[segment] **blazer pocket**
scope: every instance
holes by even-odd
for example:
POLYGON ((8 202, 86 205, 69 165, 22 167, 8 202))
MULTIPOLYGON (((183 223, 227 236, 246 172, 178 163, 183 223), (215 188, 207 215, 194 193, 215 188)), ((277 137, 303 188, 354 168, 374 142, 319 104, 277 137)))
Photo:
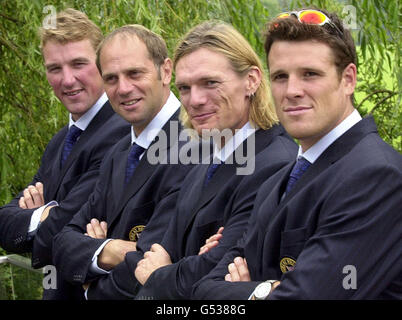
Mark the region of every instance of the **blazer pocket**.
POLYGON ((125 211, 128 211, 122 213, 121 227, 123 231, 123 238, 129 240, 133 241, 137 241, 139 236, 146 226, 153 213, 155 206, 155 201, 150 201, 138 207, 134 208, 126 208, 125 211))
POLYGON ((307 228, 299 228, 297 229, 287 230, 281 233, 281 238, 280 257, 289 257, 296 260, 303 248, 307 239, 307 228))

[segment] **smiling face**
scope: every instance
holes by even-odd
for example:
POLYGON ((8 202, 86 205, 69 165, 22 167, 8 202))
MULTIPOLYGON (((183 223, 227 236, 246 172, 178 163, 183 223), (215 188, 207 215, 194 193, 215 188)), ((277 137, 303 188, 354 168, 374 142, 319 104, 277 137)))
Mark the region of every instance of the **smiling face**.
POLYGON ((171 77, 171 63, 170 59, 166 59, 163 65, 158 70, 150 57, 145 44, 136 36, 125 37, 117 36, 104 45, 100 53, 100 62, 105 89, 114 110, 133 125, 137 137, 160 110, 167 100, 170 94, 169 85, 171 77))
POLYGON ((46 71, 46 75, 49 83, 52 87, 55 94, 71 114, 75 121, 79 119, 84 113, 92 107, 104 92, 102 80, 95 63, 96 57, 95 51, 92 46, 89 40, 85 40, 70 42, 63 44, 56 41, 50 40, 43 47, 43 54, 46 71))
POLYGON ((251 86, 250 79, 247 75, 241 76, 234 72, 228 60, 224 55, 205 48, 201 48, 184 56, 177 62, 176 69, 176 85, 180 93, 181 101, 187 112, 194 129, 200 134, 202 129, 217 129, 222 130, 228 128, 233 130, 240 129, 248 121, 250 105, 249 100, 247 96, 251 86))
POLYGON ((306 41, 275 41, 270 49, 268 60, 271 82, 271 88, 278 116, 280 121, 291 136, 299 140, 304 152, 344 120, 354 109, 350 99, 356 85, 356 68, 354 64, 349 64, 344 70, 340 78, 337 72, 332 53, 328 45, 312 40, 306 41))

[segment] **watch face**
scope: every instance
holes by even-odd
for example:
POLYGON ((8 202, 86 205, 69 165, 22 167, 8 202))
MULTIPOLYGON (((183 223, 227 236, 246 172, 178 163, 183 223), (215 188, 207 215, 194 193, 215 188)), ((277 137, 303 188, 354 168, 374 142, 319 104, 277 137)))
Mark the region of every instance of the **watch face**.
POLYGON ((264 300, 269 294, 271 290, 271 283, 265 282, 257 286, 255 290, 255 298, 258 300, 264 300))

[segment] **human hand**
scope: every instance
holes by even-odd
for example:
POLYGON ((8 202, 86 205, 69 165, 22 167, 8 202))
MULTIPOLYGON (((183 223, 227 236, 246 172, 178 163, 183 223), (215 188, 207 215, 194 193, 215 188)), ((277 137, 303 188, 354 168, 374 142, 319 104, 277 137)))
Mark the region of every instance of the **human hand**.
POLYGON ((211 249, 215 247, 219 244, 219 240, 223 237, 222 233, 224 229, 224 227, 220 227, 216 234, 210 237, 206 240, 206 244, 200 248, 198 255, 201 255, 205 253, 211 249))
POLYGON ((135 271, 135 275, 138 281, 143 285, 147 281, 149 277, 155 270, 172 263, 170 257, 168 253, 161 245, 157 244, 152 244, 150 251, 145 252, 144 258, 137 263, 137 267, 135 271))
POLYGON ((225 275, 225 281, 233 282, 242 281, 251 281, 251 279, 248 268, 246 259, 241 257, 236 257, 233 263, 228 264, 228 269, 229 273, 225 275))
POLYGON ((136 242, 128 241, 117 239, 108 242, 102 250, 98 257, 98 263, 99 267, 105 270, 110 270, 120 263, 124 261, 126 253, 132 251, 136 251, 136 242))
POLYGON ((90 236, 91 238, 100 239, 106 239, 107 231, 107 222, 103 221, 99 223, 98 219, 93 218, 90 223, 88 223, 86 227, 87 231, 86 235, 90 236))
POLYGON ((19 198, 19 204, 20 208, 25 209, 32 209, 40 207, 44 205, 43 186, 42 182, 38 182, 34 185, 36 186, 31 185, 26 188, 23 192, 23 196, 19 198))

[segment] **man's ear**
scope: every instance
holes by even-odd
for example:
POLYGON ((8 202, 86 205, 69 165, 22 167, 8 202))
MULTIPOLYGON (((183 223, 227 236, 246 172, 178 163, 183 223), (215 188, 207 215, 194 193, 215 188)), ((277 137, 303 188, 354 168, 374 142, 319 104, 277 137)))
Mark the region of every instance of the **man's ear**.
POLYGON ((172 74, 173 66, 172 62, 170 58, 166 58, 164 62, 160 67, 160 71, 161 79, 164 85, 168 85, 169 87, 172 78, 172 74))
POLYGON ((357 69, 355 64, 351 63, 343 70, 342 75, 342 79, 341 79, 345 90, 345 94, 349 96, 351 96, 354 92, 356 86, 357 78, 357 69))
POLYGON ((261 82, 262 76, 261 70, 257 67, 256 66, 252 66, 248 72, 246 82, 247 80, 246 87, 246 95, 249 96, 255 94, 261 82))

